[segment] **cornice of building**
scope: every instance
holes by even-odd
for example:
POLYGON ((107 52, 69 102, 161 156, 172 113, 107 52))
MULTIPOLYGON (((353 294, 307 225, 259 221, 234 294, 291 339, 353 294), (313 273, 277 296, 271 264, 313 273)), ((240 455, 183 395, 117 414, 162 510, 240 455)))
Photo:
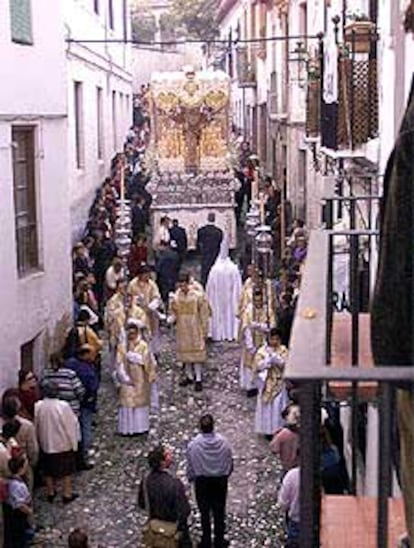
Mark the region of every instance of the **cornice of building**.
POLYGON ((223 21, 223 20, 228 14, 237 4, 242 2, 239 0, 222 0, 219 6, 218 11, 217 20, 219 24, 223 21))

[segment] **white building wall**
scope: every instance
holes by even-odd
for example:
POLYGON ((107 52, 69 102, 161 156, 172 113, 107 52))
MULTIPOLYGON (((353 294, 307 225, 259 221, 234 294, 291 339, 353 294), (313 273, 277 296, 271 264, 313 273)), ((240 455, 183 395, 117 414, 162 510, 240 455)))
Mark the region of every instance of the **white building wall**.
MULTIPOLYGON (((234 6, 226 15, 220 23, 220 38, 226 41, 231 29, 232 36, 236 36, 236 31, 238 23, 240 20, 241 38, 246 38, 243 33, 243 15, 244 9, 247 5, 247 1, 239 1, 234 6)), ((237 57, 236 50, 234 47, 233 52, 233 58, 234 76, 231 82, 231 95, 232 113, 236 114, 238 110, 238 105, 241 105, 241 111, 243 108, 243 103, 247 107, 251 100, 251 94, 248 89, 244 91, 239 87, 239 83, 237 77, 237 57)), ((243 128, 244 117, 242 113, 239 127, 243 128)), ((249 123, 246 119, 246 125, 249 123)))
POLYGON ((22 45, 11 42, 9 2, 0 3, 0 133, 0 192, 1 196, 0 219, 0 259, 2 267, 2 283, 0 287, 0 350, 2 357, 2 366, 0 370, 0 391, 6 387, 15 385, 20 364, 20 347, 36 337, 34 360, 37 370, 45 365, 47 354, 56 348, 57 341, 49 341, 68 323, 71 311, 70 225, 68 201, 67 172, 67 137, 65 58, 63 36, 63 16, 60 3, 47 0, 36 0, 32 5, 33 45, 22 45), (36 153, 35 157, 38 226, 41 268, 32 274, 19 279, 17 268, 12 160, 12 125, 34 125, 36 129, 36 153))
MULTIPOLYGON (((95 13, 92 0, 64 0, 64 18, 67 37, 76 40, 120 40, 120 43, 68 43, 66 47, 67 62, 69 131, 68 152, 71 207, 72 239, 78 238, 84 226, 95 191, 109 173, 110 162, 115 153, 121 152, 126 133, 132 122, 132 65, 131 46, 122 42, 124 34, 123 0, 113 0, 114 30, 109 27, 109 2, 101 0, 99 14, 95 13), (82 82, 83 88, 83 109, 84 165, 79 169, 76 162, 74 96, 74 81, 82 82), (97 146, 97 86, 103 89, 103 135, 104 145, 102 158, 98 159, 97 146), (115 90, 116 128, 113 132, 112 94, 115 90)), ((130 19, 127 13, 127 38, 130 38, 130 19)))
POLYGON ((189 65, 193 66, 197 71, 202 68, 203 61, 202 48, 197 44, 179 45, 176 51, 171 51, 154 48, 142 47, 134 46, 132 50, 132 58, 133 66, 132 70, 133 78, 133 89, 134 93, 138 93, 141 85, 146 84, 150 81, 152 72, 164 70, 175 71, 181 70, 184 66, 189 65))

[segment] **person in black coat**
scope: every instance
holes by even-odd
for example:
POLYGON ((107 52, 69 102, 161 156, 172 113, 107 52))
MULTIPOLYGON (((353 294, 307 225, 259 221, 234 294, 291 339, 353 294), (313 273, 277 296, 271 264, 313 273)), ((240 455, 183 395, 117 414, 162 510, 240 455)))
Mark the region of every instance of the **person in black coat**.
POLYGON ((182 548, 188 548, 192 546, 188 528, 187 520, 191 510, 183 483, 179 479, 172 476, 168 471, 172 461, 171 454, 167 449, 160 445, 152 451, 148 456, 148 460, 151 471, 141 482, 139 489, 138 502, 140 508, 144 509, 148 512, 150 519, 157 519, 173 523, 177 523, 178 529, 182 535, 179 546, 182 548))
MULTIPOLYGON (((414 253, 413 242, 414 220, 414 76, 413 76, 407 106, 395 144, 386 168, 383 183, 384 192, 380 212, 380 248, 376 282, 371 308, 371 338, 373 355, 376 366, 413 366, 414 362, 414 253)), ((400 383, 396 392, 396 412, 400 441, 400 455, 395 455, 394 460, 398 463, 403 494, 409 545, 414 546, 414 470, 412 458, 414 453, 414 390, 413 383, 400 383)), ((405 22, 406 30, 412 32, 414 38, 414 0, 407 9, 405 22)))
POLYGON ((169 293, 175 291, 180 264, 180 260, 175 241, 171 240, 170 244, 166 244, 165 242, 161 242, 159 248, 159 253, 155 267, 157 275, 157 284, 159 288, 162 300, 167 306, 169 293))
POLYGON ((135 202, 131 210, 131 218, 132 226, 133 238, 136 239, 138 235, 145 234, 146 224, 146 213, 144 209, 144 200, 138 197, 135 202))
POLYGON ((216 260, 220 250, 221 242, 223 238, 223 233, 221 229, 215 226, 215 214, 211 211, 208 215, 208 224, 199 229, 197 235, 197 249, 201 256, 201 281, 204 287, 206 285, 209 272, 211 268, 216 260))
POLYGON ((177 245, 177 251, 179 255, 180 259, 180 267, 184 260, 186 255, 188 244, 186 231, 183 227, 179 226, 179 222, 178 219, 173 219, 172 223, 172 227, 169 229, 171 241, 175 241, 177 245))

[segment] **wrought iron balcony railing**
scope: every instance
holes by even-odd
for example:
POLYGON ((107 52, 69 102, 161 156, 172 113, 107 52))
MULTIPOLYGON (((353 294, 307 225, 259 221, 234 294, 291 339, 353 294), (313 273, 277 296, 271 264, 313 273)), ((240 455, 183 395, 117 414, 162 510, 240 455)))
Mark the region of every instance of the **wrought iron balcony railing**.
MULTIPOLYGON (((397 540, 392 535, 396 532, 393 521, 395 500, 390 497, 392 474, 392 399, 396 384, 403 382, 414 383, 414 367, 377 367, 364 365, 361 339, 364 325, 369 325, 369 316, 363 323, 359 305, 357 274, 360 239, 377 238, 376 230, 359 230, 351 229, 339 231, 327 230, 315 231, 311 234, 306 263, 292 334, 286 376, 291 381, 297 384, 301 408, 301 445, 300 548, 313 548, 320 545, 325 526, 326 506, 329 496, 322 497, 321 481, 320 412, 322 398, 344 402, 350 407, 351 423, 350 429, 352 457, 350 494, 334 501, 355 503, 356 508, 362 499, 356 497, 357 473, 357 440, 358 432, 356 422, 362 387, 368 383, 372 390, 362 393, 378 406, 379 415, 378 438, 378 452, 377 499, 366 499, 366 507, 371 509, 371 523, 376 524, 376 534, 365 543, 365 538, 359 540, 366 546, 385 548, 397 540), (333 309, 333 278, 334 240, 339 237, 346 241, 349 255, 350 299, 350 313, 346 313, 349 331, 345 349, 345 362, 335 363, 332 339, 338 317, 333 309), (341 388, 338 393, 335 388, 341 388)), ((327 543, 325 537, 323 546, 349 546, 340 539, 332 539, 327 543)), ((360 521, 360 516, 344 515, 338 519, 360 521)), ((369 334, 365 332, 367 345, 370 350, 369 334)), ((404 531, 403 518, 399 525, 404 531)))

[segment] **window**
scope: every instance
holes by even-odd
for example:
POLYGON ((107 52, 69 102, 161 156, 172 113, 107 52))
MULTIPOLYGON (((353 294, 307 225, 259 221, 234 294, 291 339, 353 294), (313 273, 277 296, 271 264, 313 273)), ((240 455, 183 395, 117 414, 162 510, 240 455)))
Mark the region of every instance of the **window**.
POLYGON ((130 104, 130 97, 128 93, 126 96, 126 115, 128 126, 129 127, 131 123, 131 119, 130 104))
POLYGON ((108 21, 110 29, 114 30, 114 15, 113 4, 113 0, 108 0, 108 21))
POLYGON ((117 148, 117 119, 116 98, 116 92, 112 90, 112 122, 113 144, 113 148, 116 152, 117 148))
POLYGON ((99 14, 99 0, 93 0, 94 10, 96 14, 99 14))
POLYGON ((129 25, 128 11, 127 0, 123 0, 122 10, 123 22, 123 29, 124 41, 126 42, 128 39, 128 23, 129 25))
POLYGON ((103 159, 103 145, 104 147, 103 138, 103 92, 101 87, 97 87, 97 155, 98 159, 103 159))
POLYGON ((16 246, 18 271, 20 276, 24 276, 29 272, 39 268, 38 234, 36 204, 35 169, 35 130, 33 126, 25 127, 14 126, 12 130, 13 152, 13 177, 15 212, 16 246))
POLYGON ((31 14, 31 0, 10 0, 10 12, 11 34, 12 41, 17 43, 29 45, 33 44, 31 14))
POLYGON ((299 4, 299 33, 300 35, 306 37, 301 40, 306 48, 307 42, 307 26, 308 28, 307 21, 307 4, 306 2, 299 4))
POLYGON ((84 167, 84 139, 83 116, 83 91, 81 82, 74 82, 74 103, 75 125, 75 137, 76 159, 76 167, 79 169, 84 167))
POLYGON ((21 346, 20 351, 20 369, 26 373, 30 371, 33 371, 34 367, 34 355, 36 338, 26 343, 21 346))
MULTIPOLYGON (((120 115, 121 127, 122 125, 123 126, 124 120, 124 96, 122 92, 120 92, 120 115)), ((123 127, 121 129, 121 131, 123 131, 123 127)))

